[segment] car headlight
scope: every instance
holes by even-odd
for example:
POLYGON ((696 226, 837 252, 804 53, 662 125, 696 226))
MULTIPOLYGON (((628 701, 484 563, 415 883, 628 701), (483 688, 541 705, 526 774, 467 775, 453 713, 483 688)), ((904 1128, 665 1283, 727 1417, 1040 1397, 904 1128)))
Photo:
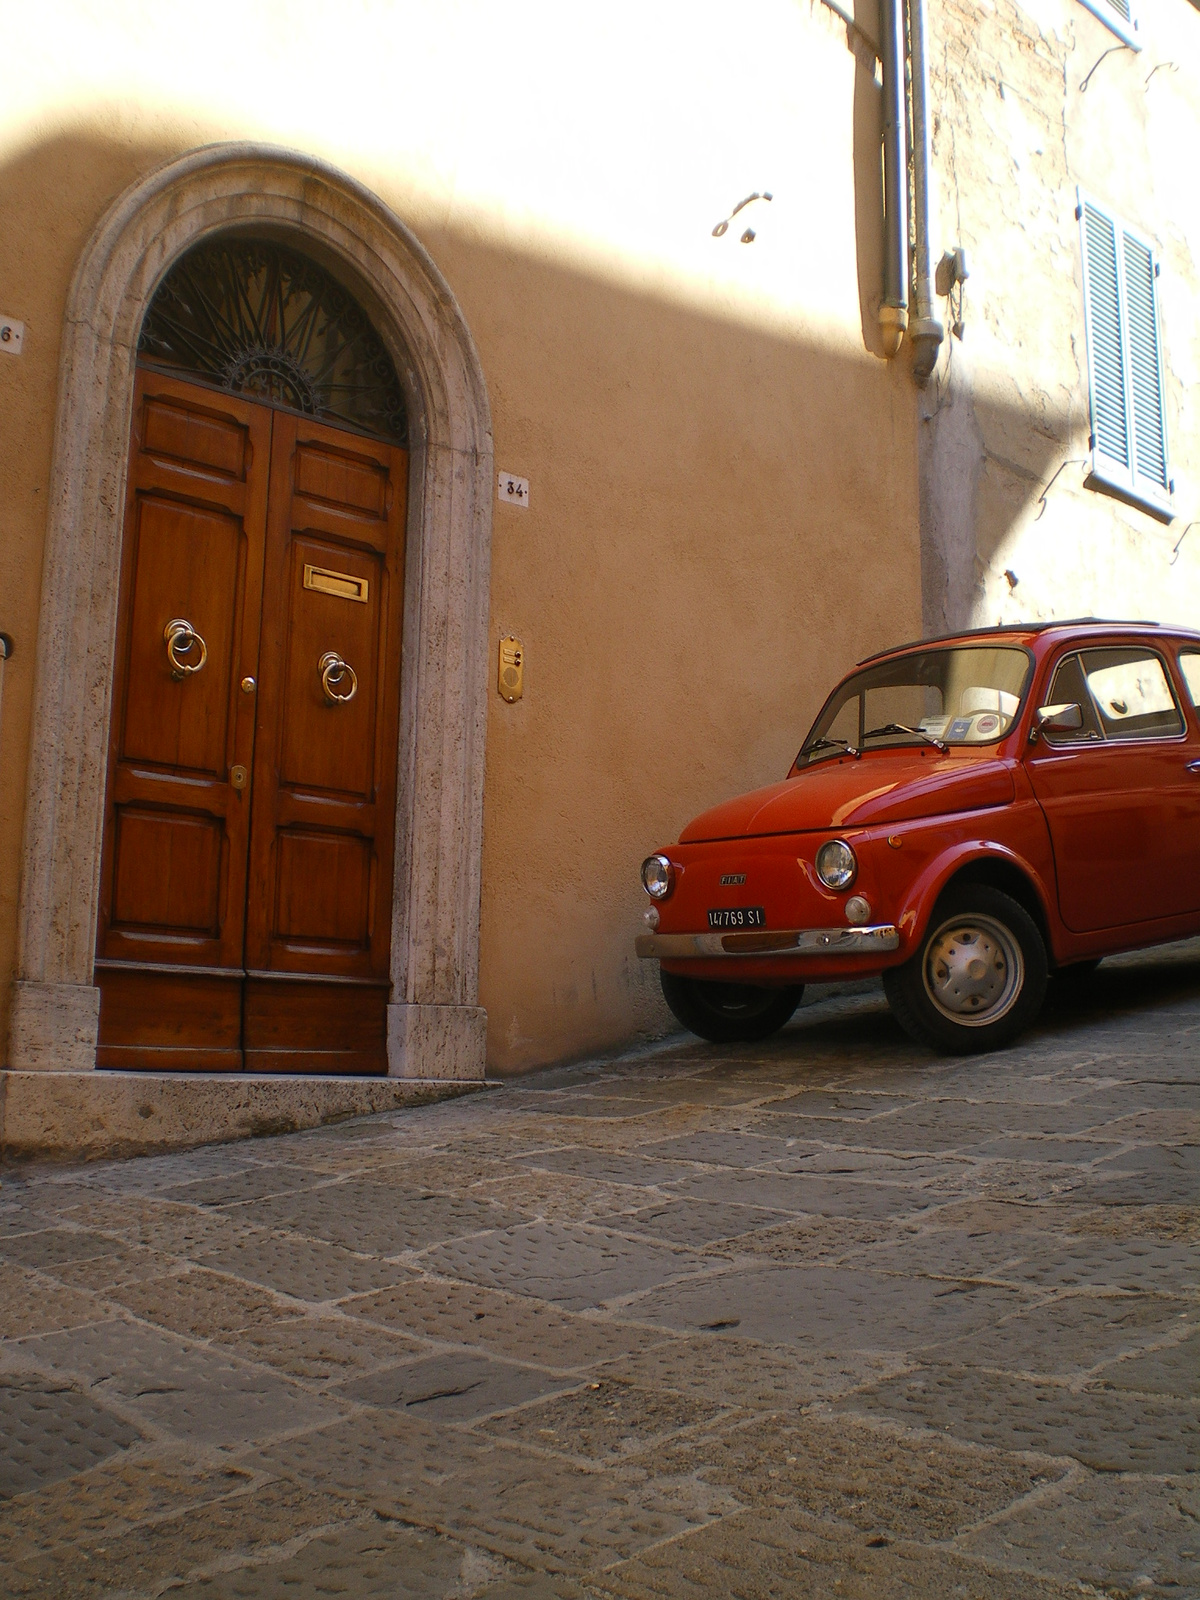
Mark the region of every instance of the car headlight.
POLYGON ((830 889, 843 890, 849 887, 856 877, 858 865, 854 851, 847 843, 839 839, 826 842, 818 851, 816 857, 816 870, 821 881, 830 889))
POLYGON ((669 896, 674 885, 674 870, 668 858, 660 854, 656 854, 649 857, 643 862, 641 870, 642 883, 647 893, 655 900, 662 900, 669 896))

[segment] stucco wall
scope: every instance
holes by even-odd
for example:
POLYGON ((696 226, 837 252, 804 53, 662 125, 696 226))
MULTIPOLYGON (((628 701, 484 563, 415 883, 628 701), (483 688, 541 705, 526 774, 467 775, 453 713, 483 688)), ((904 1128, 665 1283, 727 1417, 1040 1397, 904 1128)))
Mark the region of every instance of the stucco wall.
POLYGON ((164 158, 215 140, 252 137, 331 160, 377 191, 418 234, 451 284, 480 350, 492 407, 497 465, 532 480, 530 509, 495 508, 491 634, 517 633, 527 645, 526 697, 511 708, 491 694, 485 798, 481 980, 492 1068, 505 1072, 610 1045, 667 1026, 653 976, 630 955, 641 907, 637 863, 705 804, 782 772, 825 689, 860 654, 920 630, 916 404, 906 369, 871 354, 878 260, 878 115, 872 62, 822 6, 761 0, 735 18, 719 5, 610 6, 601 19, 549 5, 211 4, 198 31, 194 14, 131 3, 99 10, 64 0, 15 19, 8 45, 23 67, 0 118, 0 312, 26 322, 24 354, 0 359, 0 626, 15 638, 0 727, 0 997, 13 970, 30 705, 60 338, 67 285, 86 240, 114 196, 164 158), (775 197, 751 206, 720 240, 711 229, 743 195, 765 188, 775 197))
POLYGON ((1186 0, 1139 5, 1141 52, 1120 48, 1121 41, 1076 0, 933 0, 930 18, 936 183, 935 250, 966 246, 972 273, 964 291, 965 338, 950 341, 923 403, 922 441, 925 624, 934 632, 966 624, 1091 614, 1197 623, 1200 616, 1200 528, 1177 543, 1200 509, 1200 193, 1194 173, 1200 142, 1200 12, 1186 0), (1077 185, 1156 242, 1161 255, 1160 324, 1176 517, 1170 524, 1086 486, 1090 426, 1077 185))

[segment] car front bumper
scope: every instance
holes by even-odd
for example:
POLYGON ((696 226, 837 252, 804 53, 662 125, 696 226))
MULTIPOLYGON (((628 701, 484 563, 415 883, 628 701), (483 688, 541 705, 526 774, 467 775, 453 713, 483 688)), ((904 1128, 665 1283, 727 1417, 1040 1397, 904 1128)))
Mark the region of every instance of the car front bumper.
POLYGON ((765 957, 890 954, 900 946, 899 929, 889 924, 860 927, 809 929, 784 931, 764 930, 686 934, 644 934, 636 937, 636 954, 643 959, 676 960, 722 957, 765 957))

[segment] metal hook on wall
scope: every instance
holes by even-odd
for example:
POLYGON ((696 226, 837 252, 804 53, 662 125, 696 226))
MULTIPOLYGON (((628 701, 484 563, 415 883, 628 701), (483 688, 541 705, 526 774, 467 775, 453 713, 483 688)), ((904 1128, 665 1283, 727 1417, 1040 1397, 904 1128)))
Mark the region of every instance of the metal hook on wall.
POLYGON ((1061 463, 1041 493, 1038 498, 1040 508, 1033 522, 1040 520, 1046 508, 1048 495, 1060 475, 1066 467, 1075 464, 1085 464, 1088 458, 1069 458, 1061 463))
POLYGON ((1160 71, 1168 71, 1172 73, 1177 73, 1179 69, 1177 65, 1174 61, 1164 61, 1155 65, 1147 75, 1144 86, 1148 86, 1152 78, 1160 71))
MULTIPOLYGON (((728 230, 730 222, 741 210, 756 200, 763 200, 769 202, 773 199, 771 192, 755 192, 738 202, 732 209, 728 217, 722 220, 711 230, 712 236, 718 238, 723 236, 728 230)), ((742 235, 740 243, 752 243, 756 235, 753 229, 747 228, 742 235)))
POLYGON ((1103 60, 1112 54, 1131 49, 1127 43, 1121 43, 1106 50, 1098 59, 1082 81, 1080 87, 1080 92, 1085 93, 1094 74, 1103 60))
POLYGON ((1170 560, 1169 565, 1174 565, 1178 557, 1181 547, 1189 532, 1193 527, 1200 526, 1200 520, 1193 520, 1187 524, 1176 543, 1170 560))

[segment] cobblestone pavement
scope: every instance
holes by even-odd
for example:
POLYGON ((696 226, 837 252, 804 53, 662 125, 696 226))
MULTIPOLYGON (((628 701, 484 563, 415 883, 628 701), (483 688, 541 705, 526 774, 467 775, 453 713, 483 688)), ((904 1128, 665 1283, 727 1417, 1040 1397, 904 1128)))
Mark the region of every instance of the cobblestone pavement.
POLYGON ((470 1099, 291 1136, 107 1165, 7 1170, 0 1192, 0 1591, 7 1598, 177 1595, 193 1600, 623 1597, 1000 1597, 1200 1593, 1200 1202, 1200 943, 1106 964, 1083 991, 1059 987, 1038 1030, 1022 1047, 979 1061, 939 1061, 907 1044, 876 993, 821 1001, 768 1045, 725 1050, 690 1042, 525 1080, 470 1099))

